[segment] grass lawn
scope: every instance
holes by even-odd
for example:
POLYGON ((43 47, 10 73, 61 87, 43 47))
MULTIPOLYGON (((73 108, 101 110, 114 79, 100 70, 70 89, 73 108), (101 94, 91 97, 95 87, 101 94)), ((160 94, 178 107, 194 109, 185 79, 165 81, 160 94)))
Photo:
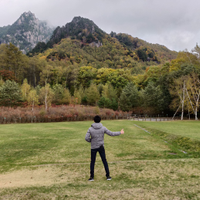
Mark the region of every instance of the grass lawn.
POLYGON ((177 134, 181 136, 189 138, 196 142, 200 141, 200 137, 197 130, 199 126, 198 122, 148 122, 138 122, 127 120, 116 120, 112 121, 102 121, 103 125, 112 131, 118 131, 124 128, 125 134, 120 136, 112 137, 105 135, 105 144, 106 154, 112 178, 112 181, 106 181, 103 165, 98 154, 95 167, 95 182, 88 182, 89 175, 90 153, 90 144, 84 140, 87 130, 93 121, 81 122, 70 122, 54 123, 22 124, 0 125, 0 199, 18 199, 27 200, 32 199, 36 200, 63 199, 200 199, 200 158, 196 154, 183 152, 187 146, 177 143, 163 140, 163 135, 155 134, 159 131, 166 133, 170 135, 177 134), (134 124, 142 127, 153 133, 151 134, 135 126, 134 124))
POLYGON ((138 121, 134 124, 136 124, 150 128, 154 129, 158 129, 158 130, 173 134, 178 135, 189 137, 193 139, 195 139, 200 140, 200 122, 198 121, 192 121, 187 120, 189 121, 168 121, 156 123, 157 122, 138 122, 138 121))

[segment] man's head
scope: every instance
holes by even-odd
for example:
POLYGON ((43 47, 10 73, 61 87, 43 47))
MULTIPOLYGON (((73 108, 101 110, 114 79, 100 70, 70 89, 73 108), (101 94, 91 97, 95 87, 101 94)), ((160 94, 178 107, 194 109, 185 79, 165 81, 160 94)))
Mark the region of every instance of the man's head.
POLYGON ((94 117, 94 122, 97 123, 99 123, 101 121, 101 117, 97 115, 94 117))

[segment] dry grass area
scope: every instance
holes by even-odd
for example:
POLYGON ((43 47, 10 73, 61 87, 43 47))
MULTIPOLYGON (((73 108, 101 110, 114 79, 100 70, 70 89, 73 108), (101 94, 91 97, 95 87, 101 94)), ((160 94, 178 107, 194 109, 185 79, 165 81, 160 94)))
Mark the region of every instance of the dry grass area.
POLYGON ((0 185, 0 199, 4 200, 9 199, 9 200, 20 199, 26 200, 31 199, 92 199, 139 199, 137 200, 146 199, 200 199, 200 159, 177 159, 173 160, 145 160, 125 161, 109 163, 112 179, 111 181, 106 181, 104 175, 105 173, 102 165, 100 161, 97 162, 95 170, 96 174, 94 182, 87 182, 88 176, 89 164, 71 164, 49 165, 37 166, 26 168, 16 171, 6 173, 0 175, 1 182, 0 185))
MULTIPOLYGON (((82 122, 50 123, 40 124, 4 125, 0 127, 1 146, 0 151, 0 200, 59 200, 66 199, 74 200, 78 199, 97 200, 111 199, 150 200, 167 200, 171 199, 184 200, 190 199, 195 200, 200 199, 200 158, 193 158, 191 154, 185 154, 179 150, 178 146, 167 143, 160 138, 150 134, 134 126, 135 122, 126 120, 120 120, 116 121, 103 121, 103 124, 109 129, 115 131, 124 128, 125 134, 118 137, 105 137, 105 148, 111 174, 112 180, 108 182, 105 178, 105 171, 98 155, 95 170, 95 182, 89 182, 90 146, 84 139, 87 129, 91 125, 92 121, 82 122)), ((190 126, 188 130, 192 130, 192 126, 190 126)))

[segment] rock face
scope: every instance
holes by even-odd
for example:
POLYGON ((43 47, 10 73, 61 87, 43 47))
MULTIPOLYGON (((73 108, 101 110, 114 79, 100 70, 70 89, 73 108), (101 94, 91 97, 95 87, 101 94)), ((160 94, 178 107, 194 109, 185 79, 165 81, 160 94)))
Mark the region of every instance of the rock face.
POLYGON ((50 27, 47 23, 48 22, 41 21, 35 17, 35 15, 29 11, 22 14, 18 20, 13 24, 8 26, 2 27, 0 27, 0 44, 3 43, 11 43, 18 47, 23 53, 26 53, 34 48, 38 42, 48 42, 53 32, 54 28, 50 27))
POLYGON ((64 38, 71 37, 72 39, 76 39, 80 40, 84 43, 88 43, 90 46, 94 46, 98 47, 102 46, 102 38, 107 34, 99 28, 94 22, 86 18, 83 18, 79 16, 80 17, 74 17, 72 21, 64 26, 62 27, 57 27, 53 33, 53 34, 50 40, 47 44, 48 47, 52 47, 54 43, 55 44, 59 42, 64 38))

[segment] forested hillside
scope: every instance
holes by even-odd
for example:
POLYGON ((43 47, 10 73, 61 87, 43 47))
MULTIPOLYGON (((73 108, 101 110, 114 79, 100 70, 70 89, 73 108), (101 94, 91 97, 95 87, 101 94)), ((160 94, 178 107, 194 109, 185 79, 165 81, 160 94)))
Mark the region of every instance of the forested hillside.
POLYGON ((170 60, 174 59, 177 55, 177 52, 169 50, 168 48, 162 45, 149 43, 145 41, 138 38, 135 38, 127 34, 123 34, 121 33, 117 34, 113 32, 110 33, 111 37, 114 37, 118 39, 121 44, 122 44, 129 49, 135 51, 139 59, 143 61, 149 61, 149 60, 161 62, 170 60))
POLYGON ((126 34, 107 34, 99 28, 90 20, 79 17, 77 17, 63 27, 57 27, 48 43, 39 43, 32 51, 25 55, 16 47, 12 44, 2 44, 0 47, 0 73, 1 77, 0 86, 0 104, 10 106, 25 102, 33 107, 39 104, 45 105, 46 111, 52 103, 57 104, 78 104, 98 106, 101 108, 109 108, 116 110, 131 111, 136 114, 149 114, 172 115, 176 112, 183 115, 185 110, 188 116, 192 114, 198 117, 200 88, 199 73, 200 66, 199 53, 200 51, 198 45, 194 49, 194 53, 184 52, 173 52, 163 46, 156 44, 151 44, 126 34))
POLYGON ((133 38, 132 36, 125 34, 117 34, 112 31, 110 35, 106 33, 102 30, 92 21, 88 19, 80 17, 74 17, 74 19, 69 23, 62 27, 58 27, 55 29, 51 38, 47 43, 38 43, 36 47, 30 52, 27 54, 30 56, 43 52, 48 49, 53 47, 56 43, 57 44, 61 43, 62 39, 66 38, 70 38, 71 40, 75 39, 80 42, 80 46, 77 48, 84 48, 85 46, 96 47, 98 48, 109 44, 109 49, 111 56, 107 58, 107 59, 112 61, 114 56, 120 55, 120 51, 126 51, 123 55, 131 57, 134 61, 153 61, 159 63, 173 59, 177 56, 177 52, 172 51, 161 45, 157 44, 151 44, 142 40, 137 38, 133 38), (118 45, 117 47, 118 51, 115 51, 115 46, 118 45), (119 43, 121 44, 119 47, 119 43))

